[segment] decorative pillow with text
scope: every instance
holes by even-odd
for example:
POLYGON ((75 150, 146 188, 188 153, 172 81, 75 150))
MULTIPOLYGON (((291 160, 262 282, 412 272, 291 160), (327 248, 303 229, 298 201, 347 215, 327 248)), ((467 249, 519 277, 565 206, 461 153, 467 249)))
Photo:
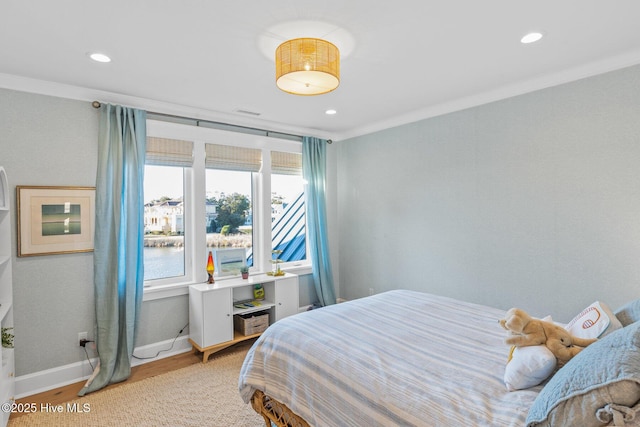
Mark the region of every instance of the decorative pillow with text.
POLYGON ((581 338, 601 338, 610 333, 623 327, 621 323, 606 304, 599 301, 597 301, 587 307, 566 325, 565 329, 575 336, 581 338))

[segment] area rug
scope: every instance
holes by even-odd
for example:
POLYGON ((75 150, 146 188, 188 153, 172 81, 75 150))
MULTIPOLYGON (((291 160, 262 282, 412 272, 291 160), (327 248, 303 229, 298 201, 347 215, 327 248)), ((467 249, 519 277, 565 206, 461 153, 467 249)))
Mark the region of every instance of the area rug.
POLYGON ((238 390, 238 375, 247 351, 238 351, 212 358, 206 363, 200 363, 150 378, 93 393, 62 405, 62 412, 39 412, 19 417, 9 422, 9 427, 36 426, 106 426, 170 426, 265 427, 264 421, 253 409, 240 398, 238 390))

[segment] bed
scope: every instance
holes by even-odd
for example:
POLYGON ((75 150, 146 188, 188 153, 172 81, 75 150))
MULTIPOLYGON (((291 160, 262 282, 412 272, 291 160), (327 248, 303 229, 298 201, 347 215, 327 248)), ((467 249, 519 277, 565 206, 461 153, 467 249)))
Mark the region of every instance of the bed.
MULTIPOLYGON (((544 419, 528 419, 531 406, 538 401, 544 385, 508 392, 503 379, 509 349, 503 342, 505 332, 498 324, 504 310, 414 291, 396 290, 303 313, 283 319, 269 327, 248 352, 240 373, 239 386, 241 397, 264 417, 266 425, 314 426, 501 426, 548 425, 536 421, 550 423, 549 412, 542 409, 544 419)), ((640 374, 626 372, 621 380, 627 388, 622 391, 630 409, 636 401, 640 409, 640 374)), ((558 407, 552 395, 542 406, 558 407)), ((628 362, 640 369, 640 358, 628 362)), ((567 425, 608 425, 608 422, 593 423, 567 425)), ((609 418, 620 414, 612 410, 609 418)), ((557 420, 566 415, 557 413, 557 420)))

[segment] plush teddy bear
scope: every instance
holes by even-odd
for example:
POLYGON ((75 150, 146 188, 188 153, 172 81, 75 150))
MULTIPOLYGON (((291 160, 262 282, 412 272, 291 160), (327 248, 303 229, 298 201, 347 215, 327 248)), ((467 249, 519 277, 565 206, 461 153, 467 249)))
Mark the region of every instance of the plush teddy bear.
POLYGON ((574 356, 580 352, 583 348, 596 341, 596 339, 585 339, 573 336, 568 331, 554 323, 534 318, 521 309, 515 308, 508 310, 504 319, 499 320, 500 325, 510 333, 505 340, 506 344, 518 347, 541 345, 545 345, 554 355, 561 365, 567 362, 574 356))

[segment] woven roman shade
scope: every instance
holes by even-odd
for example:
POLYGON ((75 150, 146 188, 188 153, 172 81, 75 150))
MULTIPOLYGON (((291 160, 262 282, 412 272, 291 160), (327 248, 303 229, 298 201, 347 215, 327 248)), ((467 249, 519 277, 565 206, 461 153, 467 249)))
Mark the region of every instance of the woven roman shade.
POLYGON ((271 151, 271 163, 272 173, 286 175, 302 175, 302 155, 298 153, 271 151))
POLYGON ((149 165, 157 165, 174 166, 191 167, 193 163, 193 142, 189 141, 177 140, 164 138, 148 137, 146 147, 146 159, 145 163, 149 165))
POLYGON ((206 168, 217 169, 241 171, 258 172, 261 167, 261 150, 249 148, 215 144, 205 144, 206 156, 205 164, 206 168))

